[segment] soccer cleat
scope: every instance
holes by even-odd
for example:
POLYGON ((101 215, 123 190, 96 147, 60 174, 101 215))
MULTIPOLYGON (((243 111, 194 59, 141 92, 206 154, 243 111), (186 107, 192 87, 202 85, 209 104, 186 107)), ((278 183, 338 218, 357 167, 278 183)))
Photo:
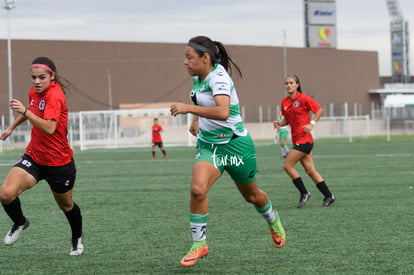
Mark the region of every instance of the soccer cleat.
POLYGON ((25 217, 25 222, 23 225, 17 226, 15 223, 9 231, 4 238, 4 244, 8 246, 9 246, 15 243, 19 237, 22 231, 26 229, 30 224, 29 220, 26 218, 25 217))
POLYGON ((83 232, 80 238, 72 238, 71 247, 71 249, 69 253, 70 256, 78 256, 83 254, 84 248, 83 242, 84 236, 83 232))
POLYGON ((166 159, 167 158, 167 154, 164 154, 163 159, 166 159))
POLYGON ((151 160, 155 160, 155 157, 153 156, 152 155, 151 160))
POLYGON ((336 197, 332 194, 331 197, 328 197, 324 198, 323 202, 322 207, 327 207, 329 206, 336 201, 336 197))
POLYGON ((273 241, 274 245, 278 248, 280 248, 284 245, 286 237, 286 234, 284 229, 281 223, 278 213, 275 210, 276 217, 277 217, 273 222, 269 224, 269 229, 272 236, 273 241))
POLYGON ((179 263, 183 266, 192 266, 200 259, 208 255, 208 247, 206 241, 201 241, 203 242, 194 242, 192 246, 186 256, 185 255, 179 263))
POLYGON ((301 195, 299 202, 297 205, 297 208, 299 208, 303 207, 306 203, 311 197, 311 193, 309 191, 308 193, 302 194, 301 195))

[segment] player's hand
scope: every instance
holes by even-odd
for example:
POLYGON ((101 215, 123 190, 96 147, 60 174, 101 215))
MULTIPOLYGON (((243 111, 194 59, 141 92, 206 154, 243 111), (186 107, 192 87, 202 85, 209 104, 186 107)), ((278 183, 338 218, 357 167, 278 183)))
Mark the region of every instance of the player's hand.
POLYGON ((273 122, 274 126, 275 129, 279 129, 280 128, 280 124, 279 121, 275 121, 273 122))
POLYGON ((15 99, 13 99, 11 100, 9 105, 12 110, 21 114, 23 114, 25 112, 26 108, 26 106, 22 104, 19 100, 15 99))
POLYGON ((11 135, 13 131, 10 129, 9 128, 5 129, 5 130, 1 132, 0 139, 1 140, 5 140, 11 135))
POLYGON ((314 126, 312 124, 308 124, 304 126, 303 126, 305 134, 306 133, 311 132, 314 126))
POLYGON ((199 124, 198 120, 193 120, 190 126, 189 131, 192 135, 196 137, 199 132, 200 132, 199 128, 199 124))
POLYGON ((171 105, 170 110, 172 116, 175 116, 179 114, 184 114, 188 113, 188 104, 178 103, 171 105))

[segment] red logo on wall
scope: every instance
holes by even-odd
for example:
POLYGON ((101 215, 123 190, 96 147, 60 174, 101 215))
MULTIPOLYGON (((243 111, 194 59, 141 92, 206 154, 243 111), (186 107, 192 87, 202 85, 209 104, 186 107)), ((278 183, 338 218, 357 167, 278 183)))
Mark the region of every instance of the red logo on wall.
POLYGON ((318 31, 319 38, 323 41, 318 43, 319 46, 330 46, 333 45, 329 42, 326 42, 328 38, 331 34, 331 29, 323 27, 320 27, 318 31))

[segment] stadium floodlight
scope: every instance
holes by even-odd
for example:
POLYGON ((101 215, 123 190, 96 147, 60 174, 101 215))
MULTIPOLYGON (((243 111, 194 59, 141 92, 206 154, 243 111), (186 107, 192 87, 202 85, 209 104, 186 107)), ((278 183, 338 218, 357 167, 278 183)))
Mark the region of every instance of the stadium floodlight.
MULTIPOLYGON (((12 70, 11 53, 11 49, 10 28, 10 10, 14 8, 15 6, 15 0, 5 0, 5 5, 4 7, 7 11, 7 20, 8 38, 7 42, 8 48, 8 72, 9 92, 9 102, 11 101, 13 97, 12 86, 12 70)), ((9 125, 11 125, 14 119, 13 114, 13 110, 9 109, 9 125)))

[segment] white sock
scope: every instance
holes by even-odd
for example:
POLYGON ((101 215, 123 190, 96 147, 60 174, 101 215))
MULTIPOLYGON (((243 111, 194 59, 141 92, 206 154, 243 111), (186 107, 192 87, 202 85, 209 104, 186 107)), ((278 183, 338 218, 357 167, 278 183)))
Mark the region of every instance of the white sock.
POLYGON ((206 238, 206 227, 207 223, 194 223, 190 222, 191 229, 193 241, 204 241, 206 238))
POLYGON ((261 214, 265 220, 269 223, 271 223, 276 219, 276 215, 274 210, 273 212, 273 207, 270 207, 267 212, 261 213, 261 214))

